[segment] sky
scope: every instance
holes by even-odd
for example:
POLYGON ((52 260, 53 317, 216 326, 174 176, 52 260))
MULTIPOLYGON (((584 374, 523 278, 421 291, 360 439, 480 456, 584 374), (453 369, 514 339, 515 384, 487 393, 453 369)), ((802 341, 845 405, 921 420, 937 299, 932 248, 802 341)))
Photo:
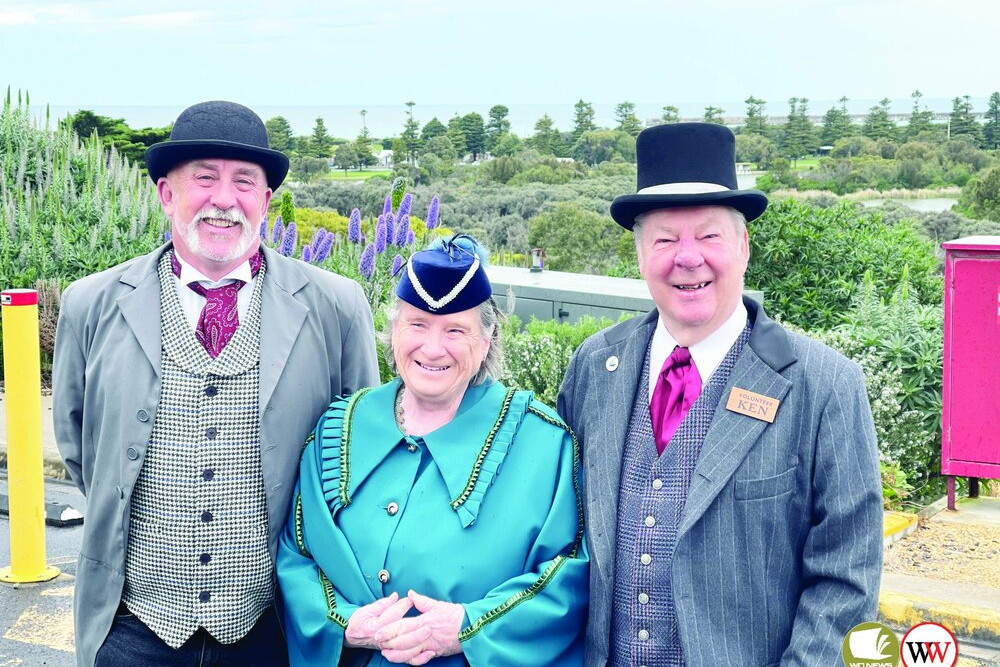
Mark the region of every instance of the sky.
MULTIPOLYGON (((699 114, 709 104, 739 116, 749 95, 766 100, 768 114, 787 115, 789 97, 808 97, 811 113, 821 114, 843 95, 859 113, 884 96, 894 100, 893 110, 908 111, 912 92, 919 89, 930 106, 950 108, 951 98, 964 95, 983 101, 1000 86, 1000 59, 995 43, 1000 32, 1000 4, 992 0, 636 0, 554 2, 542 0, 409 0, 237 2, 230 0, 187 2, 0 0, 0 83, 30 93, 32 104, 67 110, 86 108, 133 116, 126 120, 166 126, 184 106, 208 99, 228 99, 268 110, 301 107, 342 107, 343 118, 357 118, 361 107, 372 111, 367 121, 375 133, 397 131, 409 100, 418 120, 484 110, 497 103, 507 105, 523 134, 547 108, 561 129, 569 129, 573 103, 581 98, 596 105, 599 125, 611 125, 614 103, 627 100, 636 104, 642 118, 657 114, 663 105, 679 106, 683 115, 699 114)), ((353 134, 355 128, 334 128, 334 134, 353 134)))

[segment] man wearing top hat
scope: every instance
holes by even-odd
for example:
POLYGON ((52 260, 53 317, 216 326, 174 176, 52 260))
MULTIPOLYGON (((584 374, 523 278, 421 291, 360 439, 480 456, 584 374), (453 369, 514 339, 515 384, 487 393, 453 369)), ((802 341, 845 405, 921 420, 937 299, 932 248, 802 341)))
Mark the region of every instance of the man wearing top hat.
POLYGON ((634 234, 640 269, 657 309, 593 335, 574 353, 559 398, 559 411, 582 442, 587 530, 591 563, 586 665, 839 665, 842 640, 853 625, 875 619, 881 566, 881 489, 873 423, 860 368, 841 355, 770 320, 760 305, 741 295, 749 256, 747 224, 765 212, 767 197, 759 191, 737 189, 732 131, 714 123, 679 123, 647 128, 637 137, 638 193, 617 198, 610 209, 614 220, 634 234))
POLYGON ((179 115, 168 141, 151 146, 145 155, 149 173, 172 225, 172 241, 150 253, 71 284, 62 297, 53 370, 54 419, 58 444, 72 479, 87 497, 88 507, 75 592, 76 649, 78 665, 281 665, 288 659, 274 607, 276 543, 288 512, 301 446, 315 419, 334 397, 378 382, 371 311, 357 283, 260 247, 260 230, 272 193, 287 175, 288 158, 269 148, 265 126, 253 111, 236 103, 215 101, 194 105, 179 115))

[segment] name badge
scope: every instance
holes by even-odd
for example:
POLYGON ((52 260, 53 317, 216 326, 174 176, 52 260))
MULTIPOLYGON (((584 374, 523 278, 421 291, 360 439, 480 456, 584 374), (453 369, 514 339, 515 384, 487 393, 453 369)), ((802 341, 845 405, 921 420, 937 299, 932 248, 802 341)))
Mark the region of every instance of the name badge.
POLYGON ((770 423, 773 423, 778 408, 780 404, 780 400, 737 387, 731 390, 726 406, 728 410, 770 423))

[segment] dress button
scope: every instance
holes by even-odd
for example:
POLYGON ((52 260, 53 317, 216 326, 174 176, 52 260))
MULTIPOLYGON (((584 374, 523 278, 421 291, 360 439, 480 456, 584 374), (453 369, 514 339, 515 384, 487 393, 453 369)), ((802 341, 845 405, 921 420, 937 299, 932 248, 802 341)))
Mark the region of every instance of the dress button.
POLYGON ((199 593, 199 601, 203 603, 209 602, 211 598, 211 593, 207 591, 203 591, 199 593))
POLYGON ((202 522, 206 523, 210 523, 213 519, 213 517, 212 513, 208 511, 204 511, 201 516, 201 518, 202 522))
POLYGON ((147 411, 141 408, 136 415, 138 420, 142 422, 147 422, 149 419, 149 415, 147 411))
POLYGON ((399 507, 396 502, 390 502, 386 509, 388 515, 393 516, 397 514, 399 507))
POLYGON ((138 451, 133 447, 128 447, 126 454, 129 460, 136 460, 138 457, 138 451))
POLYGON ((381 583, 386 584, 390 579, 390 574, 387 569, 383 569, 378 572, 378 578, 381 583))
POLYGON ((218 429, 215 427, 210 427, 206 430, 205 434, 208 439, 213 440, 217 437, 218 433, 218 429))
POLYGON ((655 518, 651 515, 645 518, 644 522, 647 527, 654 527, 656 523, 655 518))
POLYGON ((210 469, 203 470, 202 476, 205 481, 211 481, 214 477, 214 471, 210 469))
POLYGON ((640 556, 640 560, 643 565, 648 565, 651 563, 652 559, 650 554, 646 553, 645 553, 640 556))
POLYGON ((646 641, 648 640, 650 635, 648 631, 644 629, 640 630, 639 630, 637 635, 639 640, 642 641, 646 641))
POLYGON ((199 557, 199 562, 202 564, 208 564, 211 560, 211 555, 207 553, 202 553, 199 557))
POLYGON ((408 451, 412 453, 417 451, 417 449, 418 449, 416 445, 411 443, 407 446, 408 451))
POLYGON ((644 605, 648 603, 649 602, 649 598, 648 594, 644 593, 640 593, 638 597, 638 600, 640 604, 644 605))
POLYGON ((658 490, 662 489, 663 485, 663 481, 660 479, 654 479, 652 483, 652 486, 654 490, 658 490))
POLYGON ((208 385, 204 391, 205 395, 209 397, 213 397, 217 395, 218 389, 212 385, 208 385))

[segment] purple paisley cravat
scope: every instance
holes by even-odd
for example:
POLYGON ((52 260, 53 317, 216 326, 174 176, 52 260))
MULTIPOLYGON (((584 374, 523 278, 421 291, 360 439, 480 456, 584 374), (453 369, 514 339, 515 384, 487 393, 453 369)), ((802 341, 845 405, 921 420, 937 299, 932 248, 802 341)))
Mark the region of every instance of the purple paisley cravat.
MULTIPOLYGON (((188 283, 189 288, 206 299, 205 305, 200 315, 195 333, 197 338, 211 357, 216 359, 234 335, 239 325, 238 308, 238 292, 245 282, 235 279, 232 283, 214 288, 207 288, 196 282, 188 283)), ((256 277, 261 265, 261 254, 256 252, 249 260, 252 275, 256 277)), ((181 267, 175 255, 171 253, 171 263, 174 274, 180 277, 181 267)))

